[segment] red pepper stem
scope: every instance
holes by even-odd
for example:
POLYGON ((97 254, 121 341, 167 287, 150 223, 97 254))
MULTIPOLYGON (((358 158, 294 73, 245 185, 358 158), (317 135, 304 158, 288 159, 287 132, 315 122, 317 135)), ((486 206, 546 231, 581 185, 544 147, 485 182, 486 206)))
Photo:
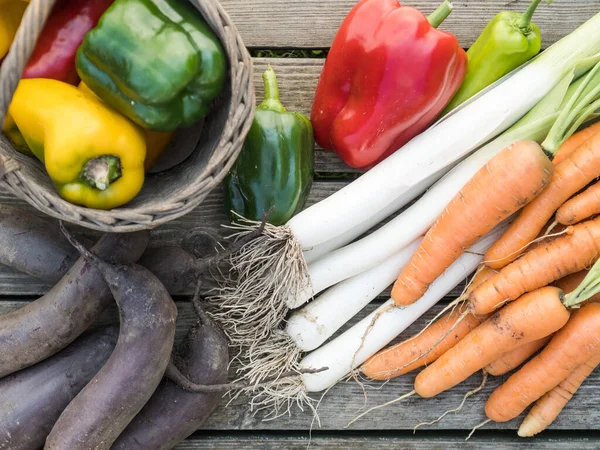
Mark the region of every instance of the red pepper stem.
POLYGON ((541 0, 533 0, 526 11, 521 18, 517 26, 522 30, 526 31, 530 29, 531 20, 535 11, 541 0))
POLYGON ((427 17, 429 22, 433 28, 437 28, 449 15, 452 11, 453 6, 450 0, 445 0, 432 14, 427 17))
POLYGON ((259 106, 259 108, 282 112, 286 111, 280 100, 278 84, 275 72, 270 64, 267 70, 263 73, 264 87, 264 100, 259 106))

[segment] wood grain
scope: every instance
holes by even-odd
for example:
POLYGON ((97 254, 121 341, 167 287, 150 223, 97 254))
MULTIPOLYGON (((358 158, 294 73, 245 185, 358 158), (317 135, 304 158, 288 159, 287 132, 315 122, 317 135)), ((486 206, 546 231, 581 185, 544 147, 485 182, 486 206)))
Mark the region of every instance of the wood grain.
MULTIPOLYGON (((246 46, 264 48, 326 48, 330 46, 341 23, 352 7, 356 4, 355 0, 220 0, 239 30, 246 46)), ((458 37, 460 45, 466 48, 470 47, 487 23, 499 12, 504 10, 525 12, 530 0, 463 0, 454 2, 454 10, 439 28, 452 32, 458 37)), ((571 32, 590 17, 600 11, 600 3, 596 0, 565 0, 554 2, 550 5, 541 4, 535 14, 534 21, 541 29, 544 48, 571 32)), ((439 0, 409 0, 401 3, 415 7, 426 14, 431 13, 439 4, 439 0)))
MULTIPOLYGON (((417 423, 434 419, 448 409, 455 408, 466 392, 478 386, 482 375, 476 374, 457 387, 435 398, 426 400, 415 397, 374 412, 360 420, 351 427, 349 431, 388 430, 411 430, 417 423)), ((309 410, 303 412, 294 407, 290 415, 271 421, 263 421, 262 413, 254 414, 248 409, 245 398, 241 398, 227 406, 223 403, 203 426, 203 430, 239 431, 260 430, 268 431, 285 430, 309 430, 313 417, 309 410)), ((321 421, 321 430, 331 432, 344 430, 345 425, 364 408, 364 396, 362 388, 353 381, 337 384, 324 398, 318 410, 321 421)), ((593 413, 597 408, 600 393, 600 375, 597 370, 584 384, 550 429, 557 430, 597 430, 597 416, 593 413)), ((491 378, 485 389, 476 396, 469 399, 461 413, 450 415, 434 426, 423 428, 421 432, 417 432, 417 437, 426 436, 428 430, 467 430, 484 420, 483 404, 494 388, 508 377, 491 378)), ((382 388, 381 383, 365 382, 368 407, 384 403, 412 390, 415 373, 392 380, 382 388)), ((178 309, 177 340, 181 339, 189 327, 196 319, 188 302, 177 302, 178 309)), ((402 334, 397 340, 410 336, 422 328, 441 309, 439 305, 433 308, 402 334)), ((0 300, 0 315, 24 306, 28 302, 20 300, 0 300)), ((523 416, 510 422, 486 425, 485 430, 516 430, 523 416)), ((97 324, 114 323, 117 319, 117 308, 111 308, 98 320, 97 324)), ((363 312, 355 317, 340 333, 372 311, 376 305, 369 305, 363 312)), ((234 366, 230 377, 235 377, 234 366)), ((320 394, 313 394, 318 399, 320 394)))
POLYGON ((303 450, 309 449, 346 450, 363 450, 367 449, 396 450, 480 450, 484 448, 495 448, 505 450, 597 450, 600 446, 600 440, 596 437, 580 438, 572 437, 562 438, 554 433, 550 439, 545 434, 535 439, 523 439, 510 432, 490 434, 484 432, 474 436, 466 443, 464 436, 468 433, 455 433, 439 436, 418 434, 413 436, 402 433, 399 437, 378 431, 373 433, 362 433, 344 438, 340 436, 320 436, 315 433, 309 443, 308 432, 301 433, 297 436, 284 436, 265 434, 245 433, 241 436, 224 436, 198 433, 190 439, 175 447, 175 450, 237 450, 241 449, 250 450, 303 450))

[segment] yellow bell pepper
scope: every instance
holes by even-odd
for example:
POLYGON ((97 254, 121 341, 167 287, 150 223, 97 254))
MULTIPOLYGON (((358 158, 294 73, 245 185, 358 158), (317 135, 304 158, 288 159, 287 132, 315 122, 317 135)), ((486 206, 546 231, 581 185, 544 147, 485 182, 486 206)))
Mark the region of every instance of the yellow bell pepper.
POLYGON ((15 148, 20 152, 24 154, 33 156, 33 152, 29 148, 24 138, 20 132, 15 122, 11 115, 7 112, 5 119, 2 130, 12 143, 15 148))
POLYGON ((35 156, 42 161, 59 194, 69 202, 97 209, 111 209, 127 203, 139 193, 144 181, 144 162, 146 154, 146 142, 143 130, 96 98, 85 94, 74 86, 52 79, 21 79, 8 111, 27 144, 35 156))
MULTIPOLYGON (((146 151, 145 170, 147 172, 155 165, 166 149, 174 134, 174 131, 166 132, 159 132, 143 128, 146 138, 146 151)), ((81 91, 98 99, 100 98, 82 81, 81 81, 78 87, 81 91)))
POLYGON ((0 0, 0 59, 4 58, 9 50, 28 4, 27 2, 20 0, 0 0))

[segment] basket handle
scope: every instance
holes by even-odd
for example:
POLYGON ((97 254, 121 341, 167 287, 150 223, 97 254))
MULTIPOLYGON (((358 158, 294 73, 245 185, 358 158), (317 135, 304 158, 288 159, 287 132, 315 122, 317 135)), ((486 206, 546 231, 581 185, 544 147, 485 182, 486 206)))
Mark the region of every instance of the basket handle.
POLYGON ((6 57, 0 69, 0 126, 4 121, 5 116, 19 81, 21 75, 31 54, 34 50, 37 39, 40 34, 44 24, 56 0, 31 0, 30 4, 27 8, 9 52, 6 57))
POLYGON ((20 169, 19 163, 15 160, 9 157, 3 156, 5 155, 0 154, 0 180, 2 180, 5 176, 7 174, 20 169))

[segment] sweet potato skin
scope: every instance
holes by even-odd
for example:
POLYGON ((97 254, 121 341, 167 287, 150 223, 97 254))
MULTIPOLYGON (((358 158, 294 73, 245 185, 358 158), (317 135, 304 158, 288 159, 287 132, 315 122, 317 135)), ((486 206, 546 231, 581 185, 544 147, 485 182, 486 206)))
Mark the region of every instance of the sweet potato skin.
POLYGON ((68 242, 60 231, 57 222, 42 219, 26 210, 15 206, 3 204, 0 207, 0 263, 19 271, 51 284, 57 283, 73 265, 79 257, 78 253, 68 242))
MULTIPOLYGON (((0 316, 0 378, 41 361, 64 348, 85 331, 113 300, 109 288, 98 270, 81 257, 54 288, 37 300, 14 312, 0 316)), ((94 251, 103 258, 115 263, 131 263, 139 259, 147 245, 149 237, 147 231, 126 234, 107 234, 94 247, 94 251)))
MULTIPOLYGON (((124 431, 113 445, 112 450, 169 450, 195 432, 217 407, 223 394, 219 393, 208 394, 187 392, 169 380, 164 380, 146 405, 124 431)), ((198 384, 218 384, 226 382, 229 362, 227 341, 222 332, 213 324, 209 322, 193 326, 175 352, 175 360, 179 369, 188 379, 198 384)))
POLYGON ((0 380, 0 450, 36 450, 43 446, 47 436, 62 412, 69 403, 103 366, 110 356, 116 344, 118 335, 118 325, 97 329, 86 333, 56 355, 39 363, 0 380))
POLYGON ((109 286, 119 309, 120 321, 120 333, 116 347, 108 361, 90 382, 71 402, 58 419, 46 441, 45 450, 108 450, 121 433, 148 401, 160 383, 170 359, 174 341, 177 310, 175 304, 164 287, 150 271, 138 265, 113 266, 100 262, 94 262, 109 286))

